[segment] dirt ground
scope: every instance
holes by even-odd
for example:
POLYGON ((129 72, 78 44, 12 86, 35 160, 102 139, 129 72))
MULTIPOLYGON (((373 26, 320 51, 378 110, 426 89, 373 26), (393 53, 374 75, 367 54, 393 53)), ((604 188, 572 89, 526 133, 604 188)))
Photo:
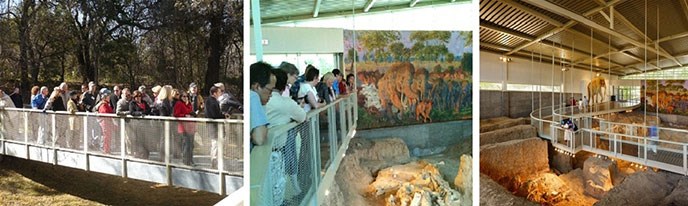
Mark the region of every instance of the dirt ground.
POLYGON ((123 178, 115 176, 96 173, 91 173, 81 170, 58 166, 5 156, 0 163, 0 205, 193 205, 197 206, 204 205, 213 205, 225 197, 212 193, 165 186, 153 183, 123 178))

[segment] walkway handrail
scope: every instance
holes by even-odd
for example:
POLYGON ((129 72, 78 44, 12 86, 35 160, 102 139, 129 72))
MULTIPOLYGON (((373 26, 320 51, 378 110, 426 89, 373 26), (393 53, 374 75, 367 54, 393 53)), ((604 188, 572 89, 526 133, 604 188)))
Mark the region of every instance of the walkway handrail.
POLYGON ((334 176, 348 144, 349 140, 355 132, 357 117, 356 112, 357 94, 350 94, 341 97, 335 101, 321 108, 311 110, 307 115, 305 122, 301 123, 294 122, 269 128, 267 142, 263 145, 255 146, 251 152, 251 165, 250 192, 251 205, 319 205, 323 198, 327 195, 325 190, 331 186, 334 180, 334 176), (295 189, 293 185, 299 185, 300 192, 295 189))
POLYGON ((11 111, 26 112, 37 113, 52 114, 73 115, 80 116, 103 117, 111 117, 131 119, 139 119, 162 120, 182 121, 205 122, 228 123, 244 123, 243 114, 233 114, 234 116, 238 116, 243 117, 240 119, 212 119, 208 118, 186 117, 174 117, 151 115, 136 116, 128 115, 122 115, 107 113, 83 112, 77 112, 74 114, 64 111, 57 111, 47 110, 45 111, 37 109, 21 108, 13 108, 5 107, 4 110, 11 111))
MULTIPOLYGON (((573 154, 581 150, 618 158, 628 161, 650 166, 681 174, 688 175, 688 142, 678 142, 670 140, 660 139, 654 139, 647 136, 639 136, 636 129, 640 128, 647 131, 650 126, 644 125, 614 122, 600 118, 590 117, 581 117, 579 125, 581 129, 574 133, 572 138, 573 144, 565 145, 558 142, 560 133, 565 129, 560 127, 558 122, 554 121, 546 120, 545 117, 550 117, 550 115, 539 117, 537 112, 552 110, 552 106, 534 110, 531 114, 531 124, 537 128, 538 136, 545 138, 550 139, 555 147, 563 151, 573 154), (637 148, 637 154, 631 154, 622 150, 624 145, 637 148), (617 132, 610 129, 616 126, 620 126, 625 128, 625 133, 617 132), (593 125, 591 120, 599 121, 600 129, 587 128, 593 125), (608 141, 609 143, 602 146, 604 148, 598 148, 597 141, 608 141), (545 134, 545 131, 550 131, 549 135, 545 134), (648 151, 649 151, 655 156, 649 155, 648 151), (622 138, 628 138, 632 140, 625 140, 622 138), (654 148, 654 151, 650 151, 650 148, 654 148)), ((688 134, 688 130, 662 127, 657 127, 659 134, 663 131, 668 131, 688 134)), ((554 113, 551 117, 565 118, 570 116, 554 113)))
POLYGON ((45 111, 34 109, 12 108, 1 108, 0 113, 0 154, 7 155, 64 166, 148 181, 218 193, 224 195, 232 192, 243 184, 243 119, 229 119, 181 118, 154 116, 135 117, 130 115, 122 115, 78 112, 74 114, 62 111, 45 111), (189 153, 184 154, 182 144, 190 145, 189 153), (144 168, 156 170, 148 172, 136 170, 135 168, 144 168), (189 178, 189 173, 197 173, 195 178, 189 178), (218 178, 208 184, 208 178, 218 178), (187 163, 185 157, 196 164, 187 163), (110 168, 98 168, 107 164, 110 168))

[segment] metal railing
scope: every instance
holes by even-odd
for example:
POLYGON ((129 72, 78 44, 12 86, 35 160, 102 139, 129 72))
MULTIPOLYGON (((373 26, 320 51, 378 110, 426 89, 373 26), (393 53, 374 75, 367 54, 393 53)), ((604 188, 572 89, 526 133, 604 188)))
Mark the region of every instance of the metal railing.
POLYGON ((239 189, 243 184, 243 119, 227 119, 217 120, 197 118, 180 118, 153 116, 137 117, 111 114, 54 112, 29 109, 5 108, 0 111, 0 154, 90 171, 176 186, 207 191, 225 195, 239 189))
POLYGON ((567 108, 560 106, 546 107, 531 112, 531 124, 537 128, 538 136, 550 140, 555 148, 573 154, 582 150, 656 168, 688 176, 688 130, 662 127, 656 127, 658 132, 658 138, 650 138, 649 133, 650 126, 644 125, 613 122, 597 117, 587 116, 575 117, 571 115, 566 115, 561 112, 572 108, 567 108), (571 142, 561 144, 564 130, 559 123, 563 118, 571 118, 581 128, 573 134, 571 142), (684 136, 687 141, 674 140, 684 136), (672 140, 661 139, 671 136, 672 140))
POLYGON ((347 148, 349 140, 354 136, 357 119, 357 98, 355 93, 342 97, 322 108, 312 110, 307 115, 306 121, 302 123, 291 123, 269 128, 267 144, 255 146, 251 152, 250 200, 252 205, 319 205, 328 194, 328 188, 334 183, 334 177, 347 148))

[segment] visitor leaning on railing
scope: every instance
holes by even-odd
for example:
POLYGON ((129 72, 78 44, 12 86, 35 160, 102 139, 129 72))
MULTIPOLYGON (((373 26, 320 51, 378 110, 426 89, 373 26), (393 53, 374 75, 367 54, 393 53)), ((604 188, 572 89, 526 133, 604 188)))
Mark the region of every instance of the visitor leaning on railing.
POLYGON ((13 102, 10 97, 6 94, 5 94, 3 90, 0 90, 0 107, 4 108, 5 107, 15 107, 14 103, 13 102))
POLYGON ((273 68, 272 66, 264 62, 258 62, 250 65, 250 86, 251 90, 250 93, 251 115, 250 119, 251 151, 254 145, 262 145, 266 142, 267 136, 267 126, 268 124, 266 114, 263 106, 269 101, 271 93, 275 85, 276 80, 274 75, 270 72, 273 68))
MULTIPOLYGON (((269 124, 268 129, 294 122, 301 123, 305 121, 306 117, 306 111, 290 98, 281 95, 286 89, 288 78, 286 73, 279 69, 273 69, 272 71, 276 78, 275 90, 274 88, 271 97, 265 107, 269 124)), ((276 174, 270 174, 285 181, 277 181, 281 183, 287 182, 284 177, 286 173, 290 179, 291 185, 297 195, 302 192, 299 186, 297 175, 298 167, 298 158, 296 150, 296 141, 297 135, 296 131, 290 130, 273 141, 273 151, 271 156, 275 156, 269 164, 270 171, 276 174), (287 159, 293 161, 283 161, 287 159)), ((276 185, 276 187, 284 188, 284 185, 276 185)))

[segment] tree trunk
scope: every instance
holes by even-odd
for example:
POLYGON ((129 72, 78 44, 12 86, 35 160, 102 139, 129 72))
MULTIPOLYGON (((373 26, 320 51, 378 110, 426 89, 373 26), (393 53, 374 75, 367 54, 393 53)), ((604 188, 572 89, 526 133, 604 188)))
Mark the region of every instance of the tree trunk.
POLYGON ((203 90, 204 93, 208 93, 211 86, 215 83, 219 82, 221 56, 224 51, 226 42, 222 42, 222 34, 221 30, 222 24, 222 20, 221 15, 214 15, 210 20, 210 31, 208 43, 209 49, 210 47, 209 55, 207 58, 207 70, 205 78, 205 84, 203 90))
POLYGON ((20 66, 20 71, 21 87, 23 92, 23 96, 28 96, 28 88, 30 87, 28 73, 28 61, 29 39, 28 16, 26 15, 30 6, 31 1, 27 1, 23 6, 23 14, 24 14, 20 20, 19 27, 20 52, 19 64, 20 66))

